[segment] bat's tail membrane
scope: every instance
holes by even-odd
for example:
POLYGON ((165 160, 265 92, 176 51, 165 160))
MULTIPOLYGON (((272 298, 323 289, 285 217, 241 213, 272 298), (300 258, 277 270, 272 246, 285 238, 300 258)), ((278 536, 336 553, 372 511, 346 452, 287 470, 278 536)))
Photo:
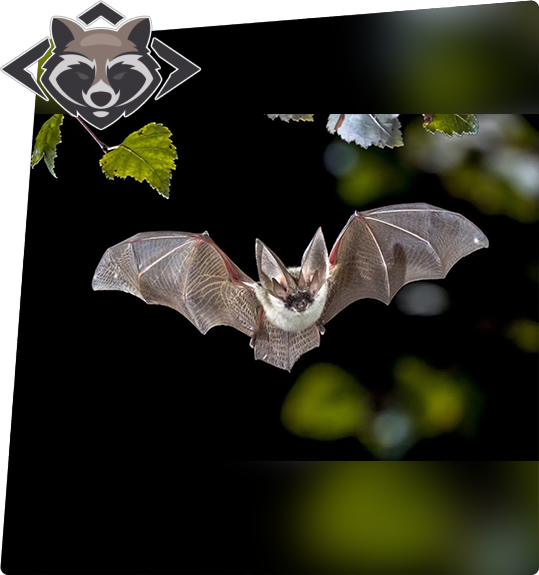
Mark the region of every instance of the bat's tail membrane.
POLYGON ((255 355, 255 359, 263 361, 281 369, 290 371, 298 359, 304 354, 320 345, 320 333, 317 326, 313 325, 303 331, 295 332, 287 332, 273 325, 264 318, 259 327, 254 343, 255 355))

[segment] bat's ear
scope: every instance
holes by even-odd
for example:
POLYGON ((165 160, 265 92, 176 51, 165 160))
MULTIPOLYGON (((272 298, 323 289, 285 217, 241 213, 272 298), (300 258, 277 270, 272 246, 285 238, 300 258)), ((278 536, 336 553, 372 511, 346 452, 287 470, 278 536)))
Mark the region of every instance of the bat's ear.
POLYGON ((280 259, 262 242, 256 239, 256 255, 259 277, 263 287, 269 291, 273 291, 273 280, 275 280, 283 290, 288 291, 295 287, 295 282, 280 259))
POLYGON ((304 291, 310 287, 312 292, 316 293, 327 279, 329 271, 329 261, 327 249, 321 228, 319 228, 307 248, 303 256, 299 282, 299 288, 304 291))

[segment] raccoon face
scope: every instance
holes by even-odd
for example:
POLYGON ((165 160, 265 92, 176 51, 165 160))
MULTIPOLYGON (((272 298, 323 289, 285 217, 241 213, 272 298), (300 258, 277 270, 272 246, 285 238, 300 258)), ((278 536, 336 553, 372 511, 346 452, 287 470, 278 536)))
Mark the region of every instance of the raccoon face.
POLYGON ((93 109, 93 115, 97 117, 106 117, 110 111, 106 110, 118 104, 124 107, 144 94, 152 83, 153 77, 151 72, 141 60, 141 55, 126 54, 105 62, 102 69, 98 69, 98 63, 78 54, 67 54, 60 57, 62 61, 52 69, 48 79, 56 92, 76 105, 85 104, 93 109))
POLYGON ((161 82, 158 63, 149 55, 147 47, 151 31, 149 19, 143 18, 129 21, 116 31, 107 29, 83 30, 77 23, 67 19, 54 18, 52 25, 52 36, 55 46, 52 56, 47 60, 41 81, 51 96, 71 114, 81 116, 89 123, 101 129, 110 125, 123 115, 127 116, 135 111, 150 98, 161 82))

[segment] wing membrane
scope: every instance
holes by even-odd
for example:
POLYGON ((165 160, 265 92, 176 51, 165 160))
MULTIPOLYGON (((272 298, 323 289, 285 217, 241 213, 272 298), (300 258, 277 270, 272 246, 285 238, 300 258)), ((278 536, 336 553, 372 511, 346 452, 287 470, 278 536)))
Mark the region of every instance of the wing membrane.
POLYGON ((480 248, 488 247, 488 240, 481 230, 461 215, 426 204, 401 204, 354 214, 339 236, 330 254, 330 275, 328 303, 321 319, 326 323, 349 304, 361 298, 374 298, 388 304, 397 292, 406 284, 414 281, 443 278, 457 261, 480 248))
POLYGON ((178 311, 189 319, 203 334, 216 325, 229 325, 250 336, 255 332, 258 302, 251 286, 255 283, 235 265, 215 244, 207 235, 178 232, 149 232, 136 235, 108 249, 97 267, 92 284, 93 290, 119 290, 138 296, 147 303, 168 306, 178 311))

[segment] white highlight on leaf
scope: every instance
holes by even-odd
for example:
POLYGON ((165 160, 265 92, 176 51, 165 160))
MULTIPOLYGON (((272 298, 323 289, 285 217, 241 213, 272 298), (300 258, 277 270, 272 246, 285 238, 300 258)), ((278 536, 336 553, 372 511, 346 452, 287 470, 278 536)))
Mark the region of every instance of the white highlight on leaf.
POLYGON ((399 114, 330 114, 328 119, 327 128, 330 133, 336 133, 344 140, 348 142, 354 142, 365 148, 374 145, 381 147, 394 147, 403 145, 400 123, 398 119, 399 114))

